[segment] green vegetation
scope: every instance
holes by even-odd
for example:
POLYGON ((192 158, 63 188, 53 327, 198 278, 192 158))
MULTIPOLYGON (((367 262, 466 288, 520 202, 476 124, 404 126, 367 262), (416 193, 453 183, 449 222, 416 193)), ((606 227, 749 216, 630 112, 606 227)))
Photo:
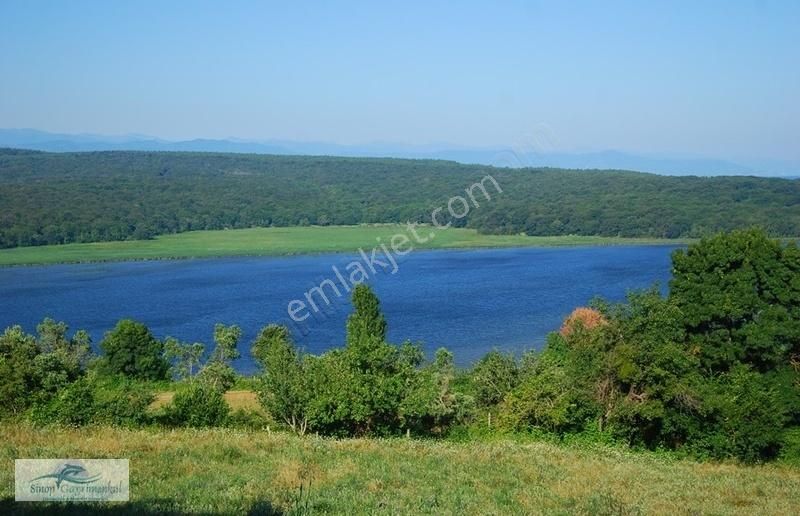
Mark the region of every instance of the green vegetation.
MULTIPOLYGON (((0 265, 43 264, 132 260, 260 255, 284 255, 329 252, 356 252, 359 248, 372 249, 379 240, 386 242, 395 234, 408 234, 406 225, 384 225, 272 228, 255 228, 235 230, 199 231, 160 236, 147 240, 37 246, 0 249, 0 265)), ((483 235, 472 229, 451 228, 434 231, 435 237, 416 246, 420 249, 549 246, 675 244, 681 240, 579 236, 532 237, 521 235, 483 235)), ((430 227, 419 227, 418 231, 424 236, 432 232, 430 227)))
POLYGON ((145 380, 157 380, 165 378, 169 366, 163 357, 163 344, 155 338, 144 324, 128 319, 118 322, 114 329, 105 335, 100 345, 104 355, 102 367, 110 374, 145 380))
POLYGON ((70 428, 38 428, 23 424, 1 424, 3 443, 0 449, 0 514, 137 514, 487 514, 796 514, 800 495, 800 470, 783 465, 747 466, 693 462, 650 453, 635 453, 615 447, 557 445, 539 441, 516 442, 507 439, 465 443, 395 439, 329 439, 256 430, 225 429, 133 430, 108 427, 70 428), (131 459, 131 502, 126 504, 80 504, 13 503, 13 459, 19 457, 90 457, 131 459))
POLYGON ((254 379, 237 379, 229 362, 238 356, 239 327, 218 324, 214 329, 215 346, 205 359, 204 346, 170 340, 162 347, 141 324, 125 320, 106 336, 104 350, 124 358, 143 348, 147 367, 108 356, 90 361, 85 333, 68 337, 66 325, 45 320, 34 337, 13 326, 0 337, 1 414, 23 427, 34 425, 33 437, 16 436, 13 451, 63 446, 79 452, 83 442, 42 447, 40 442, 63 431, 50 426, 91 426, 146 427, 140 433, 94 428, 88 434, 115 436, 108 450, 174 472, 158 461, 173 460, 225 494, 216 499, 190 489, 176 496, 180 477, 161 477, 158 488, 139 477, 141 498, 128 508, 161 511, 164 496, 175 510, 234 506, 233 512, 261 503, 260 510, 337 511, 346 503, 362 508, 411 511, 635 513, 696 510, 717 512, 789 510, 800 490, 800 439, 800 252, 795 243, 783 244, 756 230, 720 234, 675 252, 669 296, 663 297, 657 289, 631 293, 626 303, 611 305, 599 299, 592 308, 577 308, 539 352, 529 352, 519 359, 493 350, 469 370, 455 371, 452 354, 442 348, 427 362, 419 345, 387 343, 387 324, 376 296, 365 283, 354 287, 345 345, 315 356, 296 348, 286 327, 270 324, 261 331, 250 350, 263 370, 254 379), (229 428, 178 434, 179 441, 154 441, 147 447, 125 443, 162 435, 164 427, 229 428), (687 458, 760 463, 779 459, 785 466, 758 469, 687 462, 687 458), (174 396, 153 394, 164 389, 162 357, 152 352, 157 349, 172 363, 174 396), (270 488, 253 488, 255 475, 266 471, 272 465, 270 488), (541 442, 581 444, 589 449, 557 449, 541 442), (291 483, 280 481, 283 461, 292 463, 291 483), (329 473, 344 459, 353 464, 343 472, 329 473), (200 468, 196 462, 202 449, 210 455, 200 468), (295 433, 299 437, 271 436, 272 430, 295 433), (487 486, 485 496, 477 495, 475 485, 487 486), (651 450, 637 457, 626 450, 651 450), (236 385, 252 391, 226 392, 236 385), (381 440, 345 440, 354 436, 381 440), (429 439, 415 442, 402 436, 429 439))
MULTIPOLYGON (((482 233, 545 236, 569 235, 660 238, 699 237, 720 231, 759 225, 775 236, 800 236, 800 181, 747 177, 668 177, 623 171, 578 171, 551 169, 506 169, 460 164, 446 161, 192 153, 129 152, 52 153, 0 150, 0 247, 126 240, 197 230, 375 223, 431 222, 432 211, 441 206, 440 222, 447 221, 447 201, 460 194, 470 209, 462 218, 448 217, 455 227, 473 228, 482 233), (491 174, 502 193, 488 179, 481 189, 466 190, 491 174)), ((455 202, 456 214, 464 208, 455 202)))

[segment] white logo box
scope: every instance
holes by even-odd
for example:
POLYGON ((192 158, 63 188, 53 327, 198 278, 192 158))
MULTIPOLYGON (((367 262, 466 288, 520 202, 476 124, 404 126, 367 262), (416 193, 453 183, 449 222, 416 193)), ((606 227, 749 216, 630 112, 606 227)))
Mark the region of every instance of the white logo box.
POLYGON ((15 501, 129 501, 129 459, 15 459, 15 501))

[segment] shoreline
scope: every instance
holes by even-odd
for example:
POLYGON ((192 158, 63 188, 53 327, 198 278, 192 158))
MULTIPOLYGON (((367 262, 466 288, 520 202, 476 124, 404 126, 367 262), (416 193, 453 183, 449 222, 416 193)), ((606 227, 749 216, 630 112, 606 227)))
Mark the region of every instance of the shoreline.
MULTIPOLYGON (((20 247, 0 250, 0 268, 56 265, 204 259, 305 256, 354 253, 361 248, 371 248, 383 238, 402 232, 405 225, 383 225, 268 228, 255 228, 188 232, 159 236, 150 240, 102 242, 20 247)), ((414 251, 500 249, 505 248, 534 248, 687 245, 697 239, 665 239, 636 237, 568 236, 483 235, 472 229, 451 228, 434 234, 446 237, 414 247, 414 251)))

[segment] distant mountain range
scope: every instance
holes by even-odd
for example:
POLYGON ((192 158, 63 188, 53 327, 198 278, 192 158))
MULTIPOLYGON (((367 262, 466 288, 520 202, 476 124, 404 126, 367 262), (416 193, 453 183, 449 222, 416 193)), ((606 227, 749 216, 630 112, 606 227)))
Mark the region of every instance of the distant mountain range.
POLYGON ((739 162, 700 158, 651 157, 611 150, 587 153, 559 153, 516 152, 509 148, 473 148, 444 145, 411 145, 388 143, 374 143, 359 145, 346 145, 318 142, 297 142, 277 140, 260 141, 237 139, 196 139, 181 141, 171 141, 145 135, 135 134, 116 136, 85 134, 61 134, 29 129, 0 129, 0 147, 7 147, 55 152, 75 152, 117 150, 222 152, 291 155, 321 155, 359 157, 383 157, 449 160, 467 164, 479 164, 508 167, 549 167, 579 169, 608 169, 629 170, 669 175, 741 175, 774 176, 793 178, 800 176, 800 163, 774 160, 739 162))

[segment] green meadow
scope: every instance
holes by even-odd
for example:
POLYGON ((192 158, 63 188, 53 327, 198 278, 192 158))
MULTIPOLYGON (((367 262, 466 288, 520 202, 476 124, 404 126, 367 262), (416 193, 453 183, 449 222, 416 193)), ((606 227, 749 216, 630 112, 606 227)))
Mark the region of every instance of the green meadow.
POLYGON ((680 243, 679 240, 582 236, 531 237, 523 235, 480 235, 476 230, 459 228, 437 229, 431 226, 418 226, 416 230, 421 240, 428 239, 423 243, 417 243, 405 225, 386 224, 384 225, 279 227, 228 230, 198 231, 158 236, 152 239, 23 247, 0 250, 0 266, 17 265, 192 258, 235 256, 284 255, 335 252, 353 252, 360 248, 371 249, 384 242, 388 246, 392 235, 403 234, 410 238, 415 248, 421 249, 562 246, 631 245, 680 243))
POLYGON ((97 514, 493 514, 797 514, 800 509, 800 470, 780 464, 753 466, 696 462, 653 453, 639 453, 603 446, 554 445, 546 442, 502 440, 464 443, 407 439, 332 439, 256 430, 220 429, 122 429, 109 427, 61 428, 34 428, 20 423, 0 426, 3 437, 0 449, 0 513, 97 514), (55 505, 13 502, 13 459, 17 457, 86 457, 130 459, 131 503, 55 505))

